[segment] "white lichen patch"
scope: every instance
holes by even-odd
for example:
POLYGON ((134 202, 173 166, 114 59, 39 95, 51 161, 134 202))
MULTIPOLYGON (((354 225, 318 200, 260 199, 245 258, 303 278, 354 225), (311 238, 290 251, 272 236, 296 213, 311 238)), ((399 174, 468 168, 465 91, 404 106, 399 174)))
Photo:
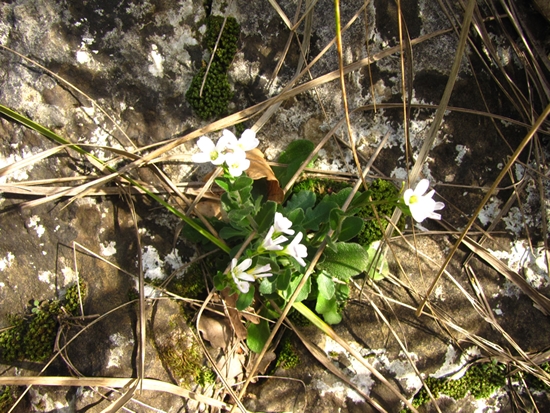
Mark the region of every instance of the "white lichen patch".
POLYGON ((45 229, 43 225, 39 224, 39 223, 41 219, 37 215, 33 215, 35 216, 30 217, 27 223, 28 228, 34 229, 36 233, 39 238, 45 233, 45 229))
POLYGON ((65 412, 70 410, 69 401, 65 400, 63 403, 59 400, 54 400, 52 396, 49 392, 42 394, 41 391, 46 391, 38 387, 31 387, 29 390, 30 401, 31 407, 31 411, 38 412, 54 412, 52 411, 61 412, 65 412))
POLYGON ((164 263, 155 247, 147 245, 143 248, 142 253, 142 263, 144 275, 145 277, 153 280, 158 279, 162 280, 167 277, 163 269, 164 263))
POLYGON ((182 258, 179 254, 179 252, 177 249, 173 249, 165 258, 165 263, 171 266, 172 270, 176 270, 180 268, 183 264, 182 258))
POLYGON ((6 256, 0 260, 0 271, 5 271, 6 269, 11 267, 15 259, 15 256, 10 252, 8 252, 6 256))
POLYGON ((160 53, 157 45, 153 44, 151 46, 151 51, 148 60, 152 62, 148 67, 149 72, 156 77, 162 77, 164 73, 163 62, 164 62, 164 58, 160 53))
POLYGON ((42 282, 48 284, 49 289, 51 290, 55 290, 55 285, 53 281, 55 281, 55 276, 52 272, 48 271, 42 271, 38 273, 38 280, 42 282))
POLYGON ((453 379, 458 379, 464 374, 466 370, 461 370, 469 361, 481 355, 480 349, 476 346, 468 347, 457 360, 457 353, 455 349, 452 345, 449 345, 445 356, 445 360, 442 366, 434 373, 429 376, 437 378, 450 376, 450 375, 454 374, 453 379))
POLYGON ((500 206, 502 202, 497 197, 492 197, 489 202, 485 205, 480 213, 479 212, 478 218, 484 227, 488 224, 493 222, 500 212, 500 206))
POLYGON ((100 254, 106 257, 114 256, 113 255, 117 253, 116 247, 116 243, 115 241, 111 241, 105 244, 103 242, 99 244, 100 248, 100 254))
POLYGON ((457 152, 457 155, 455 159, 457 166, 460 166, 462 162, 464 157, 469 151, 469 150, 465 145, 457 144, 455 148, 457 152))
POLYGON ((61 273, 63 276, 63 286, 65 287, 70 284, 72 283, 76 283, 78 277, 73 268, 69 267, 64 267, 61 269, 61 273))
POLYGON ((108 338, 112 346, 109 350, 109 352, 107 364, 106 368, 120 368, 122 360, 127 352, 132 350, 128 347, 132 347, 134 343, 133 339, 129 339, 119 333, 115 333, 108 338))
MULTIPOLYGON (((497 258, 501 260, 506 264, 514 271, 522 274, 531 286, 538 289, 550 285, 550 280, 547 268, 546 255, 543 247, 536 247, 531 249, 527 241, 522 240, 518 240, 510 243, 510 252, 497 250, 495 251, 489 249, 490 253, 497 258)), ((504 296, 512 296, 519 297, 519 288, 508 281, 498 293, 504 296)))

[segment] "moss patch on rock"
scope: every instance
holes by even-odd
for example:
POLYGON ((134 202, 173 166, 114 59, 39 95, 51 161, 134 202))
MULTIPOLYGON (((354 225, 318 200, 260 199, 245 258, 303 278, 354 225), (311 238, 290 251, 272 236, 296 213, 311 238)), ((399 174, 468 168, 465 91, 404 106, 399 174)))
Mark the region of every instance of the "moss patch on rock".
POLYGON ((75 284, 69 287, 63 300, 47 300, 40 302, 35 299, 26 314, 13 314, 9 316, 9 322, 11 326, 0 334, 0 355, 5 362, 22 361, 42 362, 50 358, 53 352, 55 340, 61 319, 78 315, 80 304, 78 289, 80 288, 80 296, 84 299, 86 295, 86 286, 82 281, 79 285, 75 284))
POLYGON ((194 77, 186 94, 186 99, 200 118, 205 119, 217 118, 227 113, 229 103, 233 96, 227 75, 227 71, 234 57, 237 50, 240 31, 240 26, 234 17, 228 17, 225 21, 223 16, 208 16, 207 21, 207 30, 204 37, 204 45, 214 56, 208 72, 206 62, 194 77))

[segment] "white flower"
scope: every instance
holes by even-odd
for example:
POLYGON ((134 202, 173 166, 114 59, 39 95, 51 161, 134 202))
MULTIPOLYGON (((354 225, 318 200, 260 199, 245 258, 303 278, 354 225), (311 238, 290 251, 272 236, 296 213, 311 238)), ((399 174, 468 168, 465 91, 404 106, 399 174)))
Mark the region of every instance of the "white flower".
POLYGON ((222 131, 222 135, 218 141, 218 145, 220 146, 220 149, 224 154, 227 153, 233 152, 240 149, 238 146, 238 141, 234 134, 230 131, 225 129, 222 131))
POLYGON ((202 152, 197 153, 192 155, 193 162, 200 163, 211 162, 215 165, 221 165, 225 160, 224 154, 220 152, 220 147, 214 143, 211 139, 205 136, 203 136, 197 141, 197 145, 202 152))
POLYGON ((410 188, 405 191, 403 195, 403 199, 405 203, 409 208, 414 219, 418 222, 422 222, 424 219, 429 218, 440 220, 441 219, 441 215, 434 212, 435 211, 443 209, 445 205, 441 202, 437 202, 432 199, 435 191, 433 190, 426 194, 424 193, 428 190, 429 182, 427 179, 422 179, 417 185, 414 190, 410 188))
POLYGON ((227 166, 229 174, 235 177, 240 176, 244 170, 248 169, 250 165, 250 161, 246 157, 245 151, 238 150, 231 153, 227 153, 225 156, 225 162, 227 166))
POLYGON ((273 235, 275 231, 274 226, 271 226, 265 238, 262 242, 260 249, 271 251, 280 251, 284 248, 278 244, 285 243, 288 239, 282 235, 273 240, 273 235))
POLYGON ((275 233, 284 233, 288 235, 292 235, 296 232, 295 231, 291 229, 292 223, 288 218, 284 217, 281 213, 277 212, 275 214, 274 221, 274 225, 275 233))
POLYGON ((237 147, 242 150, 244 151, 248 151, 257 147, 259 143, 259 141, 256 137, 256 133, 252 130, 250 129, 246 129, 242 134, 240 138, 237 143, 237 147))
POLYGON ((247 293, 250 287, 249 283, 253 282, 257 279, 272 276, 272 273, 268 273, 271 269, 270 264, 267 264, 260 267, 256 267, 251 270, 245 271, 252 265, 252 259, 248 258, 244 260, 239 264, 237 266, 237 259, 233 258, 231 262, 231 269, 230 271, 233 279, 238 289, 242 293, 247 293))
POLYGON ((307 250, 306 246, 300 243, 303 237, 303 233, 299 232, 289 245, 286 246, 282 252, 283 253, 291 256, 296 259, 301 266, 306 266, 306 262, 302 259, 307 257, 307 250))

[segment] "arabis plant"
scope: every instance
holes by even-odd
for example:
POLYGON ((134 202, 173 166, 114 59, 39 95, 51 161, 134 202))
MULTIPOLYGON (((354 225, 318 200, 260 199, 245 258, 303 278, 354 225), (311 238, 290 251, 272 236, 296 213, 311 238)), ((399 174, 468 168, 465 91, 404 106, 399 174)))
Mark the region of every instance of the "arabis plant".
MULTIPOLYGON (((225 260, 221 254, 221 265, 213 281, 216 289, 237 295, 236 308, 241 311, 253 305, 263 318, 259 325, 251 324, 248 330, 248 345, 254 351, 262 348, 262 341, 268 338, 270 326, 264 318, 273 318, 275 313, 269 303, 274 303, 282 309, 293 295, 297 294, 292 305, 307 316, 301 301, 306 301, 330 325, 341 321, 340 311, 349 294, 349 283, 351 278, 364 273, 376 280, 382 279, 389 271, 387 263, 373 248, 353 242, 364 228, 364 220, 356 215, 364 208, 372 208, 383 203, 398 206, 419 222, 427 218, 441 219, 434 211, 441 209, 444 205, 433 200, 434 190, 426 194, 429 184, 427 180, 422 180, 415 189, 407 189, 401 198, 374 200, 371 191, 353 193, 350 187, 318 199, 316 194, 310 190, 303 190, 290 195, 282 205, 263 198, 253 186, 254 181, 245 174, 250 165, 245 152, 257 147, 259 142, 252 130, 247 129, 238 140, 229 130, 224 130, 217 143, 206 137, 201 137, 197 142, 200 152, 192 156, 195 162, 208 162, 223 167, 224 174, 214 182, 223 190, 220 200, 224 218, 212 222, 230 252, 225 260), (327 245, 308 279, 302 280, 311 258, 321 245, 327 245), (295 290, 304 281, 299 293, 295 290)), ((290 167, 297 168, 312 151, 287 152, 290 167)), ((281 183, 288 171, 278 170, 284 175, 275 175, 281 183)))

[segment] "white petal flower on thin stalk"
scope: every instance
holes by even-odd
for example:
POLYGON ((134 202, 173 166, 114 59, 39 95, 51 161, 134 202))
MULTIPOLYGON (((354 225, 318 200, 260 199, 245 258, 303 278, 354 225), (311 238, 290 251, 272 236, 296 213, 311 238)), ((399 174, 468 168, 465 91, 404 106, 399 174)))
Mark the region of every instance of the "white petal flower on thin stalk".
POLYGON ((225 157, 220 151, 218 146, 209 138, 205 136, 203 136, 197 141, 197 145, 201 151, 201 152, 192 155, 193 162, 200 163, 211 162, 215 165, 221 165, 225 161, 225 157))
POLYGON ((220 138, 217 143, 217 148, 221 153, 225 155, 237 151, 241 151, 238 147, 238 141, 234 134, 228 130, 224 129, 220 138))
POLYGON ((274 225, 275 233, 283 233, 288 235, 292 235, 296 232, 295 231, 291 229, 292 223, 288 218, 284 217, 281 213, 277 212, 275 214, 274 221, 274 225))
POLYGON ((260 248, 269 251, 280 251, 284 248, 280 245, 288 240, 287 238, 281 235, 274 239, 273 238, 275 231, 274 226, 271 226, 266 236, 262 242, 260 248))
POLYGON ((421 222, 425 219, 428 218, 440 220, 442 215, 434 212, 444 208, 444 203, 433 201, 434 189, 427 193, 426 192, 429 186, 429 181, 426 179, 422 179, 417 185, 414 190, 410 188, 405 191, 403 195, 403 199, 405 203, 409 208, 413 217, 417 222, 421 222))
POLYGON ((253 149, 257 147, 259 143, 259 141, 256 137, 256 133, 252 130, 250 129, 246 129, 238 140, 237 143, 237 147, 242 150, 244 151, 248 151, 253 149))
POLYGON ((296 236, 291 242, 291 243, 284 248, 282 252, 284 254, 292 256, 302 266, 306 266, 306 262, 302 259, 307 257, 307 247, 299 242, 303 239, 303 233, 299 232, 296 236))
POLYGON ((252 263, 252 259, 248 258, 244 260, 239 264, 237 266, 237 259, 233 258, 231 262, 231 275, 238 289, 242 293, 247 293, 250 288, 250 283, 255 281, 257 279, 272 276, 272 273, 267 272, 272 269, 271 268, 270 264, 268 264, 248 270, 252 263))
POLYGON ((227 166, 229 174, 235 177, 240 176, 243 172, 245 170, 250 166, 250 161, 246 157, 245 152, 239 150, 234 152, 225 154, 225 162, 227 166))

